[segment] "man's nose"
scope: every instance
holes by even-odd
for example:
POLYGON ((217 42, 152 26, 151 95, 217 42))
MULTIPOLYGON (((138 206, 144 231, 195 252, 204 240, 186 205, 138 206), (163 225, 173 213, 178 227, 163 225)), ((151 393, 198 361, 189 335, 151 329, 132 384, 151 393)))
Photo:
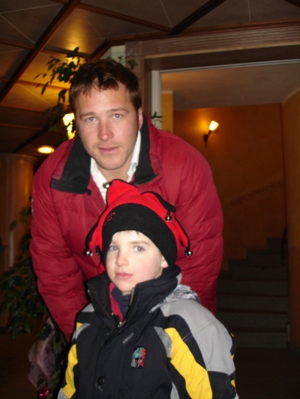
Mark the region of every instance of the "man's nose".
POLYGON ((109 123, 108 123, 104 121, 100 123, 98 129, 98 139, 102 141, 107 141, 113 137, 113 134, 110 128, 109 123))

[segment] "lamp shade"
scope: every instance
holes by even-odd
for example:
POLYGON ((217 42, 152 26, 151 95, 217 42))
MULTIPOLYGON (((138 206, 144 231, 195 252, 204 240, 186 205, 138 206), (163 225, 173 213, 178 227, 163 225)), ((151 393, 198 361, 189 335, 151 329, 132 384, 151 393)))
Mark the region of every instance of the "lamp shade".
POLYGON ((213 131, 216 130, 219 125, 219 123, 215 121, 212 120, 210 123, 209 127, 209 131, 213 131))

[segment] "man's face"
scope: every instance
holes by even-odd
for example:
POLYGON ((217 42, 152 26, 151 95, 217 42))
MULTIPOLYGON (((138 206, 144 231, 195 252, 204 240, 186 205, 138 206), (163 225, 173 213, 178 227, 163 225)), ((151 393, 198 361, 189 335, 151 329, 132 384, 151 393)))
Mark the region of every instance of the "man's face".
POLYGON ((123 84, 119 84, 119 89, 98 90, 94 88, 87 94, 80 93, 75 102, 76 111, 75 112, 77 130, 85 149, 88 153, 96 162, 99 169, 108 181, 116 178, 124 180, 127 180, 127 173, 129 166, 138 131, 142 127, 143 117, 141 107, 137 113, 123 84))
POLYGON ((160 251, 150 239, 142 233, 134 231, 122 231, 114 234, 107 254, 106 263, 106 267, 109 278, 124 295, 129 294, 134 287, 139 283, 157 278, 161 275, 164 268, 168 267, 167 263, 160 251))

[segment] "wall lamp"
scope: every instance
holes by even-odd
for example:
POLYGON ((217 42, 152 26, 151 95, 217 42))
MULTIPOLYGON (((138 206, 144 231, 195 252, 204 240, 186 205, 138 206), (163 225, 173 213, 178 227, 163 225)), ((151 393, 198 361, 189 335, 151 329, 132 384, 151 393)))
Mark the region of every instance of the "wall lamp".
POLYGON ((209 128, 209 129, 208 133, 203 135, 204 140, 205 144, 206 148, 207 146, 207 142, 210 135, 210 134, 218 128, 219 124, 218 122, 212 120, 210 123, 209 128))

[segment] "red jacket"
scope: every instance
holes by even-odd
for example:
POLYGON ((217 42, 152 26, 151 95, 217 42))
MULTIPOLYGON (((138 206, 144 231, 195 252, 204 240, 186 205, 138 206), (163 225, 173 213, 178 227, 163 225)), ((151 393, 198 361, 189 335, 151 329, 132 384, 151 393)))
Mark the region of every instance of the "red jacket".
MULTIPOLYGON (((86 237, 96 222, 105 205, 101 195, 90 174, 90 157, 86 152, 78 136, 74 141, 65 142, 51 155, 43 163, 34 177, 32 210, 33 214, 31 229, 31 252, 34 269, 38 279, 38 288, 52 316, 68 340, 74 328, 75 315, 87 304, 84 282, 100 273, 98 256, 89 257, 84 254, 86 237)), ((212 177, 211 171, 205 159, 197 150, 177 136, 156 129, 148 119, 144 118, 141 134, 142 140, 139 162, 133 182, 142 191, 155 191, 176 207, 176 216, 189 236, 193 255, 187 258, 182 252, 178 254, 177 264, 181 267, 183 276, 182 283, 188 285, 197 292, 203 305, 215 313, 216 309, 216 283, 220 269, 223 249, 222 234, 223 221, 221 208, 212 177)))

